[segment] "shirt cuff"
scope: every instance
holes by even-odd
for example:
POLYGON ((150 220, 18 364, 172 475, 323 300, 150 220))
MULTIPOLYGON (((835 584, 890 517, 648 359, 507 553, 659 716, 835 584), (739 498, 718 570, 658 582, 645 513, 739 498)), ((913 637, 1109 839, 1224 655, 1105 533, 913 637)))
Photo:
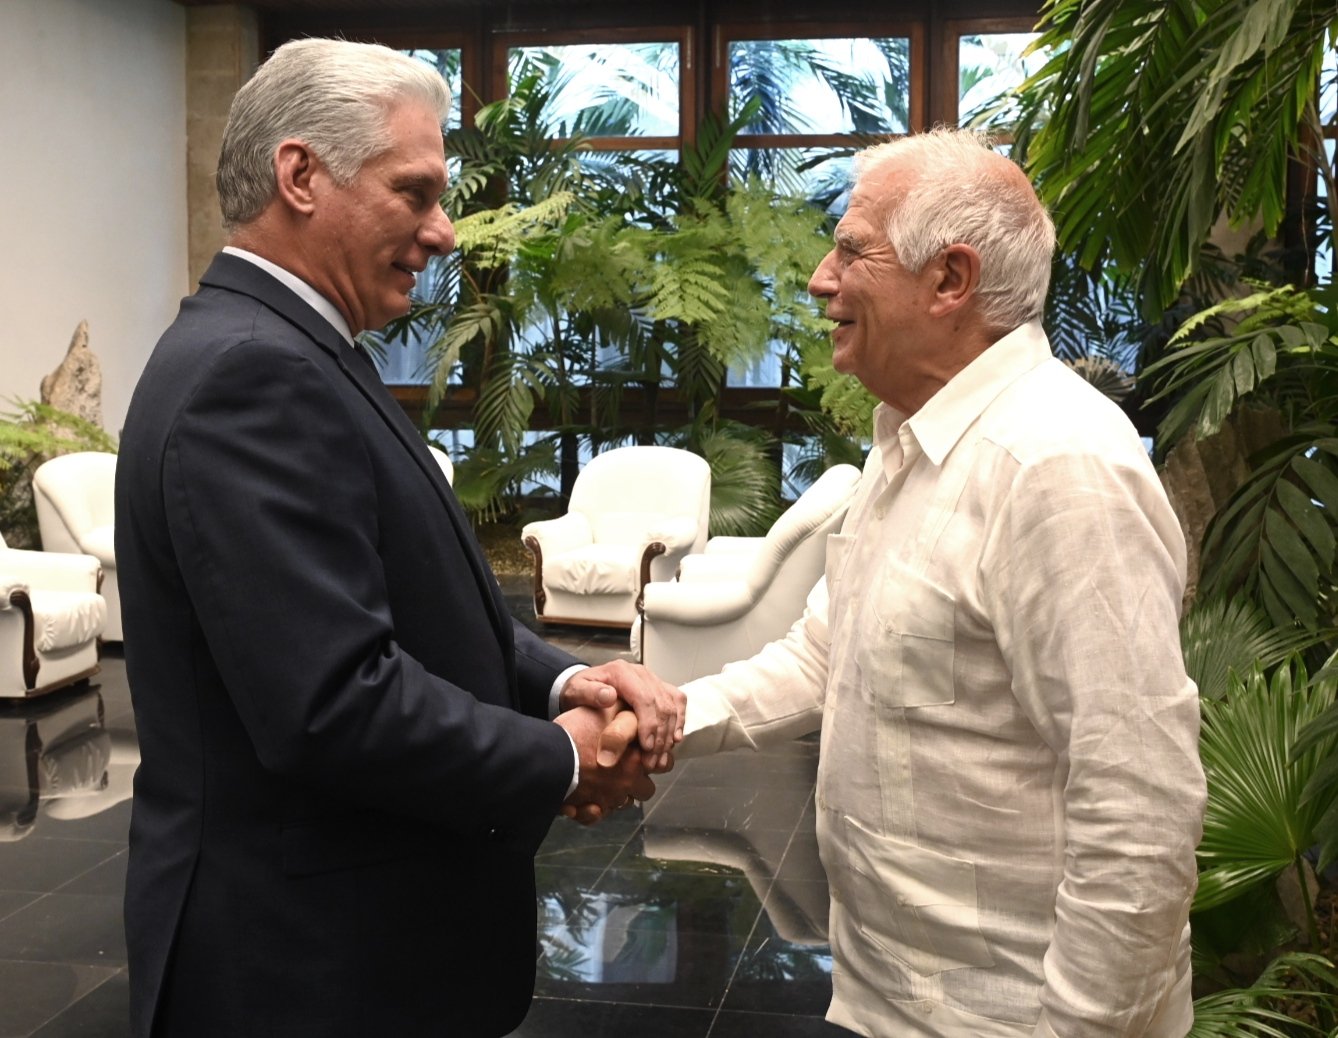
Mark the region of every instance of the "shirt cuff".
POLYGON ((575 742, 570 733, 563 729, 568 736, 572 748, 573 756, 573 773, 571 781, 564 796, 564 802, 575 790, 579 781, 579 754, 575 742))
MULTIPOLYGON (((556 717, 559 712, 559 702, 560 694, 567 681, 578 672, 588 668, 587 664, 577 664, 567 668, 557 676, 550 691, 548 712, 550 720, 556 717)), ((573 738, 567 733, 572 746, 573 758, 573 774, 564 799, 572 794, 578 785, 580 768, 579 753, 573 738)))
POLYGON ((548 716, 551 721, 560 712, 559 701, 560 694, 566 683, 577 673, 585 669, 590 669, 588 664, 575 664, 562 671, 555 680, 550 691, 548 710, 548 716))

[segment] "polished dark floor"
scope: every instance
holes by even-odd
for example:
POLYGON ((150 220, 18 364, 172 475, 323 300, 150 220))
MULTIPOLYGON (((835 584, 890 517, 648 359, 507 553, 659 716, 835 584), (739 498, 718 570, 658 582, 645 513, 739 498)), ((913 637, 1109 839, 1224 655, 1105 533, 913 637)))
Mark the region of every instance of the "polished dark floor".
MULTIPOLYGON (((849 1034, 822 1021, 830 992, 830 954, 825 942, 827 889, 814 842, 812 804, 817 745, 807 740, 769 753, 732 753, 678 764, 650 801, 589 829, 558 819, 537 858, 542 951, 534 1006, 515 1038, 595 1038, 636 1033, 651 1038, 803 1038, 849 1034)), ((127 1034, 127 989, 121 913, 132 775, 138 755, 123 661, 113 646, 93 683, 27 703, 0 705, 0 1038, 119 1038, 127 1034)), ((549 627, 543 635, 594 664, 626 653, 625 633, 549 627)), ((516 615, 533 623, 523 586, 506 589, 516 615)))

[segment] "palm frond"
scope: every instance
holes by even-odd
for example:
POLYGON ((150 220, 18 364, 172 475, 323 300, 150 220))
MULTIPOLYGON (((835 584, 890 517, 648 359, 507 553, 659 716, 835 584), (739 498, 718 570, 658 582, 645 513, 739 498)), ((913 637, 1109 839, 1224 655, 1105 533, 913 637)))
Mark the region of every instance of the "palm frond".
POLYGON ((1292 1038, 1300 1028, 1305 1033, 1323 1034, 1323 1029, 1296 1020, 1279 1009, 1281 1005, 1302 1002, 1320 1007, 1330 1015, 1338 1005, 1338 999, 1335 995, 1338 979, 1332 963, 1324 957, 1309 953, 1291 952, 1276 958, 1250 987, 1217 992, 1194 1001, 1194 1022, 1186 1038, 1292 1038))
POLYGON ((1333 799, 1303 796, 1308 781, 1338 744, 1338 733, 1315 739, 1303 753, 1293 753, 1298 733, 1334 703, 1336 686, 1333 680, 1311 682, 1299 657, 1275 669, 1270 681, 1258 663, 1242 676, 1232 675, 1222 699, 1203 699, 1200 751, 1209 787, 1203 834, 1197 853, 1201 869, 1194 907, 1198 910, 1225 903, 1258 883, 1296 864, 1301 854, 1316 843, 1315 827, 1333 799))
POLYGON ((1180 635, 1186 670, 1203 697, 1216 701, 1226 694, 1233 676, 1242 677, 1255 664, 1267 671, 1294 654, 1321 643, 1334 635, 1332 631, 1309 631, 1292 624, 1277 626, 1257 604, 1244 597, 1200 599, 1186 612, 1180 623, 1180 635))

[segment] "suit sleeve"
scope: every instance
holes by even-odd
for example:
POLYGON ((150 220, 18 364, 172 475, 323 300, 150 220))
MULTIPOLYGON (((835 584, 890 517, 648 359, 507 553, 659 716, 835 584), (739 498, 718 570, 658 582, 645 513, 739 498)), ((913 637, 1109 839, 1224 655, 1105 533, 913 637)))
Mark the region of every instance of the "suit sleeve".
MULTIPOLYGON (((569 738, 557 725, 478 701, 470 692, 430 673, 396 643, 378 542, 381 536, 371 459, 354 417, 331 382, 339 373, 268 342, 235 346, 220 359, 178 417, 164 453, 162 479, 174 550, 207 647, 263 766, 376 808, 403 811, 455 830, 484 833, 501 825, 533 826, 553 817, 570 781, 572 760, 569 738)), ((528 681, 542 680, 537 671, 556 662, 542 658, 529 667, 528 681)))

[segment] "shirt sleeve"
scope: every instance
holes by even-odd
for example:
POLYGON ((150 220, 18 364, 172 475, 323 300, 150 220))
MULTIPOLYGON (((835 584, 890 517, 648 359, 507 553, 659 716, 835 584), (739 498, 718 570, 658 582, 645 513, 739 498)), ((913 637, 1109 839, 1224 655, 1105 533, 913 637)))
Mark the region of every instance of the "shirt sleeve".
POLYGON ((684 739, 675 750, 676 756, 692 757, 735 748, 785 742, 820 728, 828 670, 828 599, 825 579, 810 592, 804 613, 783 639, 767 645, 751 659, 727 665, 719 675, 698 679, 682 686, 687 700, 684 739))
POLYGON ((1036 1035, 1082 1035, 1089 1038, 1141 1035, 1175 981, 1197 874, 1194 851, 1201 833, 1206 786, 1197 748, 1199 717, 1197 690, 1184 669, 1177 626, 1184 581, 1184 537, 1151 467, 1074 453, 1023 466, 1007 491, 982 556, 982 588, 1020 704, 1067 770, 1063 791, 1063 876, 1056 895, 1054 933, 1043 963, 1042 1011, 1036 1035))

